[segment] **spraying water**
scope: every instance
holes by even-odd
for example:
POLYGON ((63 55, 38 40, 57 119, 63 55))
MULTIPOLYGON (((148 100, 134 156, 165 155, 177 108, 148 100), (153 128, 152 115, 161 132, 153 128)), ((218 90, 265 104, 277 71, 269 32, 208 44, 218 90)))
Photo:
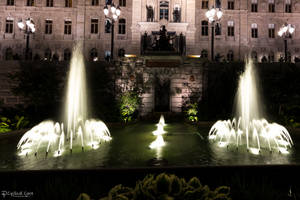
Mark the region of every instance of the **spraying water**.
POLYGON ((277 149, 281 153, 288 153, 288 147, 291 147, 293 144, 292 140, 286 128, 276 123, 270 123, 265 119, 262 118, 255 78, 256 77, 252 62, 250 60, 246 65, 245 72, 240 76, 238 91, 237 116, 233 120, 217 121, 212 127, 209 132, 209 139, 217 141, 220 147, 224 147, 230 144, 234 144, 238 147, 245 144, 248 150, 254 154, 259 154, 262 147, 271 150, 277 149))
POLYGON ((157 149, 157 158, 159 159, 161 156, 161 147, 165 146, 165 142, 163 138, 163 134, 167 133, 164 131, 165 121, 163 115, 161 115, 160 119, 158 124, 156 124, 157 128, 156 130, 152 132, 153 134, 153 135, 157 136, 155 141, 154 141, 148 146, 152 149, 157 149))
POLYGON ((17 146, 20 155, 26 155, 32 152, 36 155, 40 149, 45 149, 47 156, 51 149, 55 150, 53 156, 60 156, 68 147, 72 153, 73 146, 81 146, 82 150, 86 147, 90 147, 94 149, 98 148, 102 141, 108 141, 112 139, 109 131, 106 125, 102 121, 93 119, 87 119, 87 100, 86 87, 85 72, 84 59, 81 50, 81 45, 77 44, 73 51, 68 79, 67 91, 65 109, 65 123, 68 125, 65 128, 63 123, 54 122, 50 120, 42 122, 24 134, 20 140, 17 146))

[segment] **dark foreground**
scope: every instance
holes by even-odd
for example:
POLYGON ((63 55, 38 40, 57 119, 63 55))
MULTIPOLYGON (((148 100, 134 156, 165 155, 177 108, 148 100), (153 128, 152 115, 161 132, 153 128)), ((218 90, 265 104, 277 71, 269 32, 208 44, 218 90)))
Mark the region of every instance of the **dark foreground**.
POLYGON ((273 199, 283 200, 288 199, 300 199, 300 186, 299 177, 300 165, 271 165, 267 166, 234 166, 200 167, 145 168, 117 169, 102 169, 80 170, 66 170, 10 171, 0 172, 0 182, 1 198, 6 199, 63 199, 70 200, 77 199, 80 193, 86 193, 90 195, 92 199, 99 199, 107 194, 112 187, 118 184, 122 184, 126 186, 134 187, 136 181, 141 180, 148 174, 158 174, 164 172, 188 179, 195 176, 199 178, 202 184, 206 184, 213 189, 222 185, 226 185, 231 187, 231 195, 232 199, 273 199), (15 193, 26 192, 29 194, 27 198, 13 198, 7 195, 3 196, 4 191, 15 193))

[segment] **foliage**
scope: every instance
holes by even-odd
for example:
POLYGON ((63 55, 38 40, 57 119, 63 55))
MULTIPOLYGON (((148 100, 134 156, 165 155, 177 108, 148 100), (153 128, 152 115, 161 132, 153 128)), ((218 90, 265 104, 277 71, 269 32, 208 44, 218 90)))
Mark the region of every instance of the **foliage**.
POLYGON ((299 128, 300 126, 300 106, 296 105, 292 105, 294 106, 288 106, 288 107, 284 109, 283 114, 284 112, 283 117, 285 125, 287 125, 293 128, 299 128))
POLYGON ((23 116, 19 117, 21 116, 16 115, 13 119, 10 119, 6 117, 0 116, 0 133, 8 132, 14 130, 21 130, 19 129, 27 128, 29 124, 29 120, 27 119, 23 116))
POLYGON ((12 90, 14 94, 18 96, 22 96, 24 100, 29 112, 28 114, 32 116, 38 120, 41 118, 45 118, 52 117, 58 111, 57 107, 61 98, 63 90, 62 89, 61 84, 63 80, 65 66, 56 66, 56 63, 48 62, 20 62, 20 70, 12 74, 10 74, 10 78, 17 84, 12 90))
POLYGON ((187 112, 188 121, 189 120, 193 122, 197 122, 198 120, 198 115, 197 117, 198 113, 198 103, 195 103, 191 104, 186 112, 187 112))
POLYGON ((120 108, 121 118, 126 124, 126 122, 130 122, 133 118, 135 113, 139 107, 141 103, 141 100, 137 92, 133 91, 129 91, 124 93, 123 93, 120 98, 120 108))
POLYGON ((81 193, 77 199, 78 200, 90 200, 90 199, 89 195, 85 193, 81 193))
POLYGON ((111 189, 108 195, 107 199, 110 200, 157 200, 155 199, 164 200, 192 200, 196 199, 211 200, 230 200, 230 188, 226 186, 222 186, 212 190, 206 185, 202 185, 198 178, 194 177, 187 182, 182 178, 180 178, 174 175, 170 175, 163 173, 156 176, 153 175, 149 175, 144 178, 144 180, 137 182, 135 188, 125 187, 121 185, 118 185, 111 189))

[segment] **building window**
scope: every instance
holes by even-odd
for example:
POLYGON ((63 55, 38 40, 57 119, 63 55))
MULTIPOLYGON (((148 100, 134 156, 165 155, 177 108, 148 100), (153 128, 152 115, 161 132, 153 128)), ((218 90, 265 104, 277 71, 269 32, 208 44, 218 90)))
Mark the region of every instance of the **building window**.
POLYGON ((215 0, 216 9, 217 8, 221 8, 221 0, 215 0))
POLYGON ((11 19, 6 19, 6 22, 5 33, 13 33, 13 20, 11 19))
POLYGON ((106 19, 105 22, 105 33, 110 33, 111 31, 111 23, 109 19, 106 19))
POLYGON ((72 0, 65 0, 65 7, 72 7, 72 0))
POLYGON ((7 0, 7 6, 13 6, 14 4, 14 0, 7 0))
POLYGON ((91 19, 91 34, 98 34, 98 19, 91 19))
POLYGON ((202 36, 208 36, 208 21, 202 21, 201 24, 202 25, 201 30, 202 36))
POLYGON ((228 10, 234 10, 234 0, 228 0, 228 10))
POLYGON ((169 18, 169 2, 167 1, 160 1, 160 20, 164 19, 168 20, 169 18))
POLYGON ((45 22, 45 34, 52 34, 52 29, 53 21, 52 20, 48 20, 48 18, 45 22))
POLYGON ((34 6, 34 0, 27 0, 27 6, 34 6))
POLYGON ((98 54, 97 49, 93 48, 92 50, 91 48, 90 55, 90 60, 93 61, 98 61, 98 54))
POLYGON ((69 61, 71 58, 71 51, 69 49, 65 49, 64 52, 64 61, 69 61))
POLYGON ((119 50, 118 48, 118 56, 120 57, 124 57, 125 56, 125 52, 124 48, 120 48, 119 50))
POLYGON ((207 50, 202 50, 201 53, 201 58, 208 58, 208 54, 207 50))
POLYGON ((53 7, 53 0, 47 0, 46 3, 46 7, 53 7))
POLYGON ((258 60, 257 56, 257 52, 255 51, 254 51, 251 53, 251 57, 254 62, 257 62, 258 60))
POLYGON ((126 6, 126 0, 119 0, 119 6, 124 7, 126 6))
POLYGON ((50 61, 52 57, 52 53, 50 49, 46 49, 44 56, 44 60, 50 61))
POLYGON ((269 0, 269 12, 273 12, 271 13, 275 12, 275 4, 274 0, 269 0))
POLYGON ((7 48, 5 52, 5 60, 13 60, 13 52, 11 48, 7 48))
POLYGON ((269 38, 275 38, 275 25, 273 24, 269 24, 268 26, 269 38))
POLYGON ((216 23, 215 26, 215 35, 221 35, 222 31, 221 30, 221 24, 220 23, 216 23))
POLYGON ((227 54, 227 61, 232 62, 234 59, 234 54, 232 50, 230 50, 227 54))
POLYGON ((270 53, 268 56, 268 61, 270 62, 274 62, 275 60, 274 54, 275 53, 271 52, 270 53))
POLYGON ((99 0, 92 0, 91 5, 94 6, 98 6, 99 4, 99 0))
POLYGON ((178 5, 176 5, 173 11, 173 21, 176 22, 181 22, 181 13, 180 6, 178 5))
POLYGON ((125 34, 126 32, 126 20, 124 19, 119 19, 119 21, 118 26, 119 24, 118 34, 125 34))
POLYGON ((251 12, 258 12, 258 7, 257 0, 252 0, 251 3, 251 12))
POLYGON ((291 1, 292 0, 285 0, 285 12, 287 13, 291 13, 292 12, 291 1))
POLYGON ((71 31, 72 29, 72 22, 68 20, 68 22, 66 19, 64 26, 64 34, 69 35, 73 32, 71 31))
POLYGON ((256 25, 255 23, 251 25, 251 34, 252 38, 258 38, 258 32, 257 23, 256 25))
POLYGON ((208 9, 208 0, 202 0, 202 9, 208 9))
POLYGON ((228 21, 228 36, 234 36, 234 22, 232 21, 228 21))

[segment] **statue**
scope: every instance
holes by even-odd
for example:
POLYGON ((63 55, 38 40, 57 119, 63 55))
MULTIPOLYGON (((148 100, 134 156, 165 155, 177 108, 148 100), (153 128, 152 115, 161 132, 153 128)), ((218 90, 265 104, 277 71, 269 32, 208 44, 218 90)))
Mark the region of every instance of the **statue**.
POLYGON ((154 11, 152 6, 151 5, 149 6, 146 5, 147 13, 147 22, 153 22, 154 20, 154 11))
POLYGON ((175 8, 173 12, 173 18, 174 22, 180 22, 181 21, 180 17, 181 19, 180 12, 179 8, 175 8))

